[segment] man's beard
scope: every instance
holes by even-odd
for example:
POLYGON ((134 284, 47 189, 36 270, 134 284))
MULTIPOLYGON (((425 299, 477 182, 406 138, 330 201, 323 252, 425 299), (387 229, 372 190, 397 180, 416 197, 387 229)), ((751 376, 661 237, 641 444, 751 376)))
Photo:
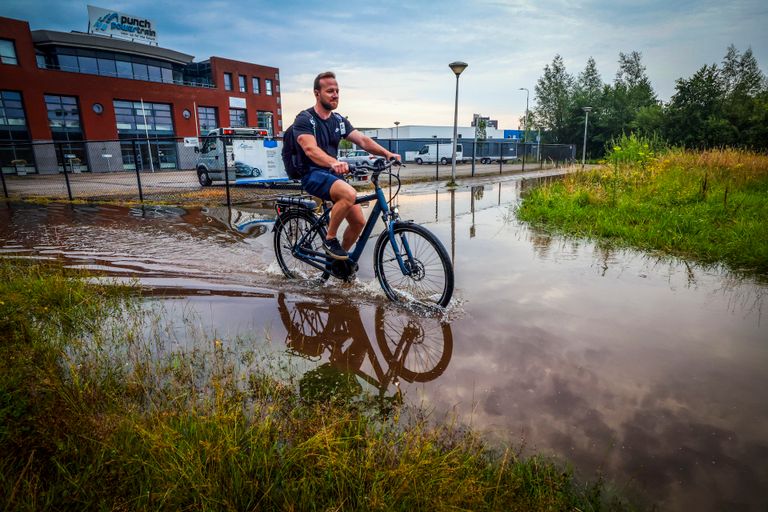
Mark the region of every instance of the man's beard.
POLYGON ((335 110, 335 107, 331 104, 322 100, 320 100, 320 102, 323 108, 329 111, 335 110))

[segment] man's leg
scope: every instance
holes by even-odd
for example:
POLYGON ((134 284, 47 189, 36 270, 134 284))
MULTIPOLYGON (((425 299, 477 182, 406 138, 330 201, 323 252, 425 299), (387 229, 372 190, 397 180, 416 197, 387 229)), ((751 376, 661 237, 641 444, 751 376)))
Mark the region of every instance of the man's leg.
POLYGON ((357 240, 365 225, 365 220, 360 205, 354 205, 357 195, 355 189, 343 180, 337 180, 331 187, 330 191, 331 199, 334 203, 331 213, 327 233, 327 238, 329 239, 337 237, 337 232, 342 221, 346 218, 349 224, 344 234, 342 246, 347 252, 357 240))

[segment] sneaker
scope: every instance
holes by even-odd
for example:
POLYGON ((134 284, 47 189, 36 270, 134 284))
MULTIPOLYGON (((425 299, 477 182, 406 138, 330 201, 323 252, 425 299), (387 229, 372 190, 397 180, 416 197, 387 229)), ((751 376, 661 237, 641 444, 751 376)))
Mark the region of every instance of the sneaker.
POLYGON ((326 239, 323 244, 326 252, 331 258, 338 260, 346 260, 349 258, 348 254, 341 246, 337 238, 333 238, 331 239, 326 239))

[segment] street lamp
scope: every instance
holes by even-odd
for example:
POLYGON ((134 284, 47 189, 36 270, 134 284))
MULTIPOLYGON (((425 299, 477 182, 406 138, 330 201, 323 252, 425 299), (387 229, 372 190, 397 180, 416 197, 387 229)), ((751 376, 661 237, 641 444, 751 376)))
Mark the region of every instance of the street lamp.
POLYGON ((585 165, 585 159, 586 147, 587 137, 588 117, 589 113, 592 109, 592 107, 586 106, 581 108, 585 113, 585 119, 584 134, 583 143, 582 166, 582 170, 585 165))
POLYGON ((528 117, 529 95, 529 89, 522 87, 517 90, 522 90, 526 91, 526 106, 524 124, 523 154, 522 164, 522 168, 521 172, 524 172, 525 167, 526 149, 527 138, 528 126, 528 117))
POLYGON ((455 185, 456 157, 457 133, 458 94, 459 76, 465 70, 468 65, 466 62, 456 61, 449 64, 449 66, 456 76, 455 108, 454 115, 454 126, 452 144, 452 172, 451 185, 455 185))
POLYGON ((395 121, 394 124, 396 128, 396 153, 399 154, 399 126, 400 122, 399 121, 395 121))

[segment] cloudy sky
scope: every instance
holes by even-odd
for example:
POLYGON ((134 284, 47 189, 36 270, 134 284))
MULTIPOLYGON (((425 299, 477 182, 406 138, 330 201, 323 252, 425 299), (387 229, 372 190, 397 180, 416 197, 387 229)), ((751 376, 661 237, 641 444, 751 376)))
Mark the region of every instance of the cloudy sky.
POLYGON ((226 0, 107 0, 77 1, 3 0, 0 15, 29 21, 32 29, 87 30, 87 3, 154 20, 160 46, 195 55, 197 61, 216 56, 280 67, 284 117, 288 120, 298 111, 312 104, 311 83, 318 71, 335 70, 343 93, 339 110, 358 127, 391 127, 394 121, 409 124, 452 125, 455 78, 447 64, 458 59, 470 63, 460 80, 459 125, 468 125, 474 112, 500 120, 500 128, 516 128, 525 109, 526 93, 517 89, 527 86, 533 107, 535 83, 556 53, 563 56, 568 71, 575 75, 583 69, 589 56, 594 57, 605 82, 614 80, 619 52, 640 51, 659 99, 669 100, 678 77, 688 77, 704 64, 719 63, 731 43, 742 51, 751 46, 764 73, 768 67, 768 4, 763 0, 594 1, 466 0, 373 2, 226 0))

